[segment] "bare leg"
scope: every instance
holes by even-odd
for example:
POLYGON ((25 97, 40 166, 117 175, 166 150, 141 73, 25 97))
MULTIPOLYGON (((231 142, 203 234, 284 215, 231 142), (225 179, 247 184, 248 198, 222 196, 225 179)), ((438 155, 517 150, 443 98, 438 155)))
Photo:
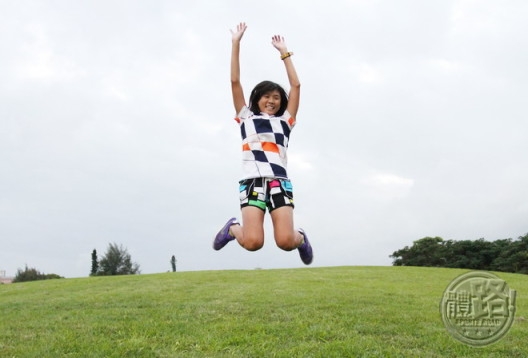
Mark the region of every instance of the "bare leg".
POLYGON ((264 228, 263 228, 265 212, 259 208, 252 206, 249 206, 242 208, 242 218, 243 226, 237 225, 232 225, 230 229, 230 234, 235 237, 239 244, 246 249, 250 251, 255 251, 261 249, 264 243, 264 228))
POLYGON ((293 208, 289 206, 285 206, 276 209, 271 212, 271 216, 274 229, 274 235, 277 246, 283 250, 290 251, 298 248, 303 242, 303 237, 301 233, 294 229, 293 208))

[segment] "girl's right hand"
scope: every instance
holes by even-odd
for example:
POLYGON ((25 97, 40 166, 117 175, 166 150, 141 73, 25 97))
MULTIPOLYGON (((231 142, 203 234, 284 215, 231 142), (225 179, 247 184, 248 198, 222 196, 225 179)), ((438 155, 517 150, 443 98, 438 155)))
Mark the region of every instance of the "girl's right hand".
POLYGON ((232 36, 232 41, 237 42, 238 42, 241 40, 244 33, 247 27, 245 23, 243 22, 237 25, 237 27, 236 32, 230 29, 232 36))

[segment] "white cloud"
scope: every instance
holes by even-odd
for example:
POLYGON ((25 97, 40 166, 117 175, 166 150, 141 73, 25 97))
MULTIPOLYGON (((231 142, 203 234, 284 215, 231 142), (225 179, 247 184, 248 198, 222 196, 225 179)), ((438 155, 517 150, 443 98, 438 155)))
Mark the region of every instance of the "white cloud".
POLYGON ((20 45, 21 57, 16 65, 15 72, 18 77, 22 79, 39 80, 51 82, 58 81, 71 81, 78 77, 86 75, 86 71, 81 68, 73 61, 67 57, 58 55, 50 44, 50 40, 43 26, 35 24, 31 24, 26 27, 25 31, 29 39, 20 45))
POLYGON ((359 82, 372 85, 381 85, 384 81, 384 77, 383 72, 379 66, 375 66, 371 64, 365 63, 358 64, 350 64, 349 69, 354 76, 359 82))
POLYGON ((127 93, 127 85, 124 84, 123 77, 123 73, 115 73, 108 76, 102 78, 101 82, 103 95, 116 100, 125 102, 129 100, 130 96, 127 93))
POLYGON ((455 61, 451 61, 446 59, 431 59, 429 62, 432 67, 440 70, 446 73, 451 73, 459 71, 462 68, 461 64, 455 61))
POLYGON ((303 171, 310 171, 314 169, 314 164, 313 166, 312 160, 308 160, 303 154, 297 153, 289 153, 288 158, 288 166, 294 170, 303 171))
POLYGON ((368 188, 371 196, 382 199, 390 200, 407 196, 414 185, 414 180, 409 178, 402 177, 391 173, 375 173, 367 176, 359 181, 368 188))
POLYGON ((482 35, 482 34, 498 30, 504 24, 500 22, 500 16, 502 15, 503 11, 483 1, 475 0, 458 0, 454 3, 451 20, 452 20, 454 26, 453 30, 457 33, 467 35, 482 35))

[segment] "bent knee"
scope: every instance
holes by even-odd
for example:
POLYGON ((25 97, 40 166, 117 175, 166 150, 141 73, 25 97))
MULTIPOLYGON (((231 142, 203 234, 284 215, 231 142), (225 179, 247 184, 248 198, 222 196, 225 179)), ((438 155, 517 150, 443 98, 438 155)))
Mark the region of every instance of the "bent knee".
POLYGON ((241 244, 246 250, 251 251, 256 251, 262 248, 264 243, 264 238, 259 236, 253 236, 255 237, 247 236, 245 234, 243 242, 241 244))
POLYGON ((290 251, 295 249, 298 247, 298 243, 295 238, 295 234, 290 234, 292 235, 286 235, 276 236, 275 239, 277 246, 282 249, 286 251, 290 251))

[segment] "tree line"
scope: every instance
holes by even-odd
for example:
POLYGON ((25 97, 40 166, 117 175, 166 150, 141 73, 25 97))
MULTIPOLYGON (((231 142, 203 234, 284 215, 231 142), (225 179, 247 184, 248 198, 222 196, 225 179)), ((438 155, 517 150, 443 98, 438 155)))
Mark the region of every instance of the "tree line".
POLYGON ((445 240, 440 237, 426 237, 413 242, 412 247, 406 246, 390 255, 393 260, 393 266, 421 266, 434 267, 457 268, 506 272, 528 274, 528 234, 514 239, 509 238, 492 241, 487 241, 483 239, 473 240, 445 240))
MULTIPOLYGON (((135 274, 140 274, 140 267, 137 262, 133 262, 131 256, 126 248, 115 243, 110 243, 104 255, 99 260, 96 249, 93 250, 91 256, 91 265, 90 276, 130 275, 135 274)), ((45 274, 34 268, 30 268, 26 265, 25 270, 19 269, 12 283, 61 278, 64 278, 56 274, 45 274)), ((176 258, 173 254, 170 261, 172 272, 176 272, 176 258)))

